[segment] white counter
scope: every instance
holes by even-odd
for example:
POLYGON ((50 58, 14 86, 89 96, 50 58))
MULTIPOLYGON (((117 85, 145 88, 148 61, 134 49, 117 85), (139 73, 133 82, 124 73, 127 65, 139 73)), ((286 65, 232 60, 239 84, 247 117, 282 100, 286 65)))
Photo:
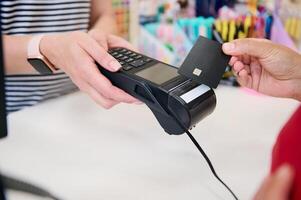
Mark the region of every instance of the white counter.
MULTIPOLYGON (((178 136, 170 136, 163 131, 150 111, 146 106, 128 105, 119 105, 110 110, 105 110, 97 106, 85 95, 79 92, 61 98, 55 99, 10 115, 9 120, 9 137, 0 142, 0 168, 2 172, 22 178, 45 187, 65 199, 74 200, 92 200, 96 199, 115 200, 154 200, 232 199, 226 190, 215 180, 205 162, 186 135, 178 136)), ((211 116, 201 122, 191 131, 209 155, 218 173, 233 189, 241 199, 249 199, 257 188, 262 179, 268 170, 272 145, 280 129, 299 103, 295 101, 255 95, 246 92, 240 89, 228 87, 221 87, 216 91, 218 100, 217 108, 211 116)), ((9 195, 11 199, 20 200, 35 199, 29 196, 14 193, 9 195)))

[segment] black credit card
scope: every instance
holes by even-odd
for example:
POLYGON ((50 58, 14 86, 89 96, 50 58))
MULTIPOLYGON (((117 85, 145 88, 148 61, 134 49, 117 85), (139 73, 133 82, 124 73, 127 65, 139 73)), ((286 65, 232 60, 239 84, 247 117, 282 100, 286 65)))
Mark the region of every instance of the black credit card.
POLYGON ((212 88, 216 88, 221 80, 230 60, 231 56, 225 55, 222 50, 222 45, 218 42, 208 39, 204 37, 200 36, 196 42, 186 58, 181 66, 178 71, 178 73, 184 76, 193 80, 198 83, 204 84, 212 88))

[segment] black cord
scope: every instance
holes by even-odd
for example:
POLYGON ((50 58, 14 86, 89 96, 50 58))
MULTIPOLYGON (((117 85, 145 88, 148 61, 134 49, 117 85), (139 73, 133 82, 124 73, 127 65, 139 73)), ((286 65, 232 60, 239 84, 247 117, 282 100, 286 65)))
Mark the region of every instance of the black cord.
POLYGON ((24 192, 27 193, 42 197, 47 198, 49 198, 55 200, 62 200, 46 190, 30 183, 25 182, 14 178, 2 175, 0 175, 3 185, 4 188, 7 189, 24 192))
POLYGON ((196 140, 188 130, 185 130, 186 133, 191 140, 200 152, 206 161, 212 173, 219 182, 231 193, 235 200, 238 200, 238 198, 228 185, 222 180, 221 179, 216 172, 214 168, 212 163, 209 158, 206 154, 202 148, 196 140))
POLYGON ((219 177, 214 168, 212 163, 209 158, 205 152, 194 137, 192 135, 185 127, 179 119, 178 119, 176 114, 172 111, 171 112, 171 113, 173 117, 178 124, 186 133, 190 139, 197 148, 206 161, 212 173, 217 180, 229 191, 234 198, 236 200, 238 200, 238 198, 228 185, 219 177))

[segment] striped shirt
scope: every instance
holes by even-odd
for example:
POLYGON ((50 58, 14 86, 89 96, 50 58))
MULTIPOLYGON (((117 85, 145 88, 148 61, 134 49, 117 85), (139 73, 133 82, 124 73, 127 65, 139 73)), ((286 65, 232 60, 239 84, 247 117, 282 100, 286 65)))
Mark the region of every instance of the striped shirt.
MULTIPOLYGON (((85 31, 88 29, 90 16, 90 0, 1 0, 1 14, 2 34, 9 35, 43 34, 73 31, 85 31)), ((62 95, 76 90, 76 86, 72 82, 67 75, 62 72, 50 75, 27 74, 25 75, 6 75, 5 79, 6 101, 6 108, 8 113, 19 110, 25 107, 31 106, 48 99, 58 97, 62 95)))

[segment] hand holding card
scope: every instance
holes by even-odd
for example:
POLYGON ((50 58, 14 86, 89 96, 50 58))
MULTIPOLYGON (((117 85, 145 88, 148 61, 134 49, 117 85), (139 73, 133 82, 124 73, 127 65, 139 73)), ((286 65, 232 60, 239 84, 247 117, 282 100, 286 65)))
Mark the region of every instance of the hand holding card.
POLYGON ((208 39, 204 37, 200 36, 186 58, 181 66, 178 71, 178 73, 199 83, 204 84, 212 88, 217 88, 218 85, 227 67, 231 57, 223 53, 221 44, 215 41, 208 39))

